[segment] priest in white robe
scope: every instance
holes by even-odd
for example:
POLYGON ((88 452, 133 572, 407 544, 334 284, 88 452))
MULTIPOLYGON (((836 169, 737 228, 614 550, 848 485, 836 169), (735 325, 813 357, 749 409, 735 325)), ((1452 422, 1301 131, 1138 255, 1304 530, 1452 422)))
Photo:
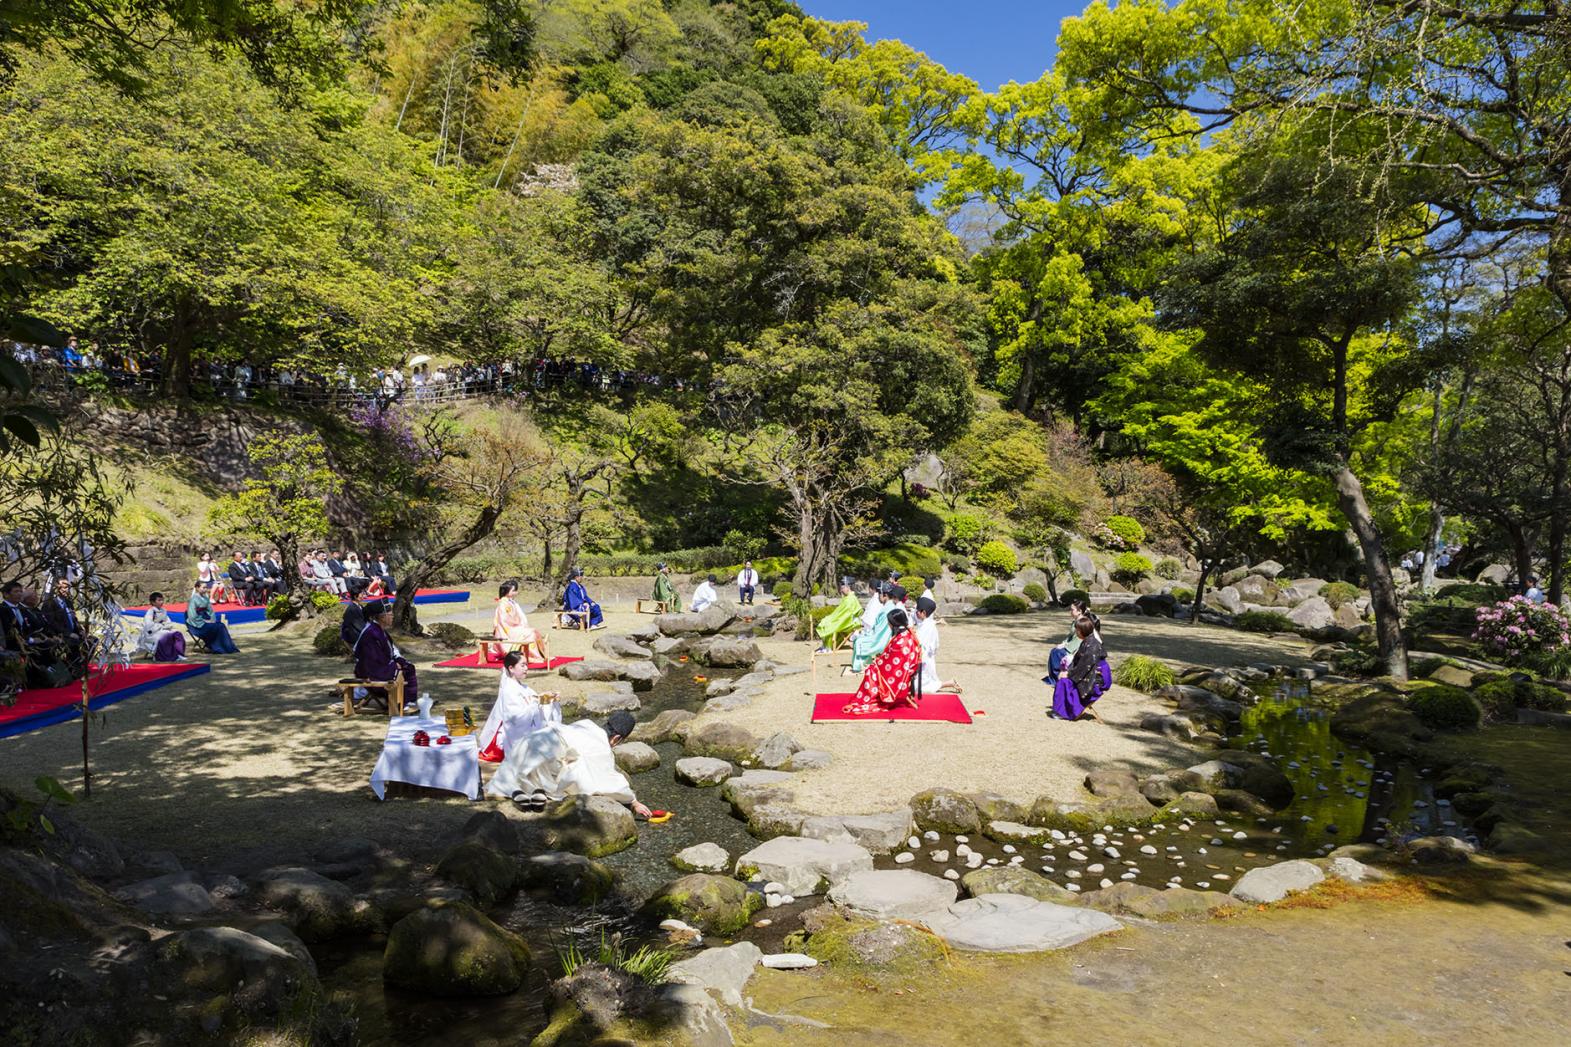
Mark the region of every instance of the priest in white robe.
POLYGON ((717 596, 714 586, 717 580, 715 575, 709 574, 706 579, 698 584, 694 591, 691 603, 692 612, 702 612, 715 603, 717 596))

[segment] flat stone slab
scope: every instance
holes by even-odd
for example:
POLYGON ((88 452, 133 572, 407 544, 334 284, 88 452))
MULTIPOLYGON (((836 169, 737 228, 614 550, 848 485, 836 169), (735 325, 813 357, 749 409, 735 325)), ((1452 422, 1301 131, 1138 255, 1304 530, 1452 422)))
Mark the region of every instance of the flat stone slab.
POLYGON ((763 956, 761 963, 764 967, 777 970, 790 970, 809 969, 817 966, 818 962, 815 958, 799 953, 783 953, 779 954, 771 954, 763 956))
POLYGON ((990 894, 963 900, 916 918, 952 947, 970 951, 1016 953, 1048 951, 1065 948, 1121 928, 1119 921, 1099 911, 1063 905, 1015 894, 990 894))
POLYGON ((828 751, 806 749, 795 753, 782 765, 784 770, 794 772, 822 769, 830 765, 832 761, 832 756, 828 751))
POLYGON ((668 982, 691 985, 719 993, 722 999, 733 1006, 741 1006, 741 991, 764 955, 760 948, 749 942, 739 942, 730 946, 707 949, 690 958, 671 965, 668 974, 668 982))
POLYGON ((145 911, 158 914, 198 914, 214 909, 214 903, 209 893, 192 873, 183 871, 163 875, 133 883, 114 891, 115 897, 145 911))
POLYGON ((1253 904, 1270 904, 1281 900, 1289 894, 1309 889, 1325 879, 1325 873, 1310 861, 1300 859, 1252 869, 1239 878, 1230 893, 1234 898, 1253 904))
POLYGON ((582 700, 583 711, 593 715, 605 715, 618 710, 637 711, 641 706, 641 700, 633 694, 617 691, 609 691, 589 695, 582 700))
POLYGON ((683 849, 671 857, 671 864, 682 871, 718 874, 725 874, 732 866, 731 860, 728 850, 712 842, 705 842, 683 849))
POLYGON ((993 821, 988 823, 983 833, 989 838, 1002 843, 1015 843, 1040 844, 1051 838, 1049 830, 1010 821, 993 821))
POLYGON ((658 767, 661 761, 658 752, 648 744, 641 742, 624 741, 618 744, 613 750, 616 766, 625 773, 643 773, 658 767))
POLYGON ((832 884, 838 883, 854 873, 872 870, 872 855, 864 848, 852 843, 834 842, 798 836, 779 836, 769 840, 738 858, 736 868, 738 877, 751 879, 759 876, 783 886, 785 893, 797 896, 820 894, 832 884))
POLYGON ((844 816, 841 820, 842 827, 852 840, 875 855, 887 854, 901 847, 908 835, 911 825, 911 815, 908 809, 881 814, 844 816))
POLYGON ((721 784, 737 773, 732 764, 727 761, 708 757, 685 757, 676 761, 674 775, 677 781, 694 787, 709 787, 721 784))
POLYGON ((916 870, 899 869, 866 871, 854 873, 831 888, 828 897, 833 904, 856 913, 881 919, 914 918, 942 909, 954 902, 958 894, 957 884, 916 870))

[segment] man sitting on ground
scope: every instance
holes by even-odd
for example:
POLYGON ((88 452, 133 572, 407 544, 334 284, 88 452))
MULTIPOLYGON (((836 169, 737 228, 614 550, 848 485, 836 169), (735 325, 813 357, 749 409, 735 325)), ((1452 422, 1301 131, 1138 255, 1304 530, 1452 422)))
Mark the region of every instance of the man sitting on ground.
POLYGON ((702 612, 715 603, 717 599, 717 593, 714 587, 717 581, 715 574, 710 574, 696 587, 693 595, 691 607, 694 612, 702 612))

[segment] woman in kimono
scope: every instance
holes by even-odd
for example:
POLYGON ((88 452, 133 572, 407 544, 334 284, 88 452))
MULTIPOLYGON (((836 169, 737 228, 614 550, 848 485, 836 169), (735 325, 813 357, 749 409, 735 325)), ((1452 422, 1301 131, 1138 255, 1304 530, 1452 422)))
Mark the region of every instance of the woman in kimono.
POLYGON ((587 627, 592 630, 604 628, 603 613, 599 604, 591 600, 582 580, 584 575, 582 567, 575 567, 570 574, 570 580, 564 594, 563 609, 567 611, 582 612, 587 620, 587 627))
MULTIPOLYGON (((384 602, 365 608, 366 623, 354 646, 356 676, 362 680, 391 681, 400 673, 404 681, 403 694, 407 703, 413 704, 418 694, 417 670, 414 664, 404 657, 386 632, 392 626, 392 607, 384 602)), ((370 701, 370 693, 360 699, 360 704, 370 701)))
POLYGON ((480 760, 493 763, 501 762, 513 744, 548 725, 561 723, 561 712, 554 693, 540 695, 526 684, 527 658, 520 651, 510 651, 504 657, 497 697, 478 738, 480 760))
POLYGON ((664 604, 668 612, 678 612, 682 610, 680 597, 670 579, 670 570, 668 564, 662 563, 658 565, 658 571, 655 583, 654 599, 664 604))
POLYGON ((151 654, 156 662, 185 662, 185 637, 171 620, 164 606, 165 598, 161 592, 153 592, 149 599, 150 606, 144 615, 137 646, 138 652, 151 654))
POLYGON ((889 618, 896 610, 905 615, 903 606, 906 594, 902 587, 890 587, 884 582, 878 598, 877 612, 870 627, 866 623, 869 617, 864 613, 864 626, 852 643, 853 659, 848 671, 852 673, 862 672, 884 649, 893 636, 889 618))
POLYGON ((887 622, 890 635, 887 645, 868 667, 851 703, 842 708, 846 714, 870 713, 906 705, 914 708, 916 704, 910 693, 910 682, 913 675, 920 671, 922 656, 920 644, 911 630, 905 610, 897 606, 890 610, 883 620, 887 622))
POLYGON ((212 601, 209 592, 209 584, 198 579, 188 599, 185 622, 187 631, 205 644, 210 652, 217 654, 233 654, 238 652, 225 623, 219 621, 213 611, 212 601))
POLYGON ((536 657, 532 659, 550 666, 550 659, 547 642, 543 633, 529 626, 526 615, 516 600, 517 582, 509 581, 500 586, 496 606, 493 615, 493 638, 505 644, 520 645, 527 656, 533 648, 536 657))
POLYGON ((1055 684, 1052 715, 1061 719, 1076 720, 1089 711, 1099 719, 1091 706, 1100 696, 1106 652, 1096 633, 1094 621, 1088 616, 1083 616, 1076 623, 1076 632, 1079 643, 1067 669, 1055 684))
POLYGON ((831 612, 818 624, 817 633, 821 641, 817 653, 825 653, 835 650, 844 639, 856 629, 863 610, 862 606, 852 589, 852 579, 843 577, 840 584, 841 600, 831 612))

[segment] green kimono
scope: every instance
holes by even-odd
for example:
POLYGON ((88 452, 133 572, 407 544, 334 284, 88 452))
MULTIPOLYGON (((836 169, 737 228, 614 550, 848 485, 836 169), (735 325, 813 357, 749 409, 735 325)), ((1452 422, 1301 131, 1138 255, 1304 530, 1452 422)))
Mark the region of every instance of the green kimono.
POLYGON ((832 612, 820 621, 817 627, 817 633, 823 645, 834 650, 844 637, 858 628, 862 609, 859 599, 853 594, 846 594, 832 612))
POLYGON ((654 599, 665 603, 669 611, 678 613, 681 609, 681 601, 667 574, 662 573, 657 576, 654 593, 654 599))

